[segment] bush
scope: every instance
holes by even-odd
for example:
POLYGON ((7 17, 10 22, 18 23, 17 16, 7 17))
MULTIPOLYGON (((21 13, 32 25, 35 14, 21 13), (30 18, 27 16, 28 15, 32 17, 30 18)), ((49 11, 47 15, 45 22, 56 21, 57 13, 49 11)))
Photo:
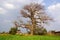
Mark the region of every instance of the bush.
POLYGON ((14 27, 10 29, 9 34, 11 34, 15 35, 17 31, 17 28, 14 27))
POLYGON ((47 34, 47 30, 45 28, 41 27, 43 28, 39 28, 39 27, 35 29, 34 32, 35 35, 43 35, 47 34))
POLYGON ((4 31, 0 34, 5 34, 5 31, 4 31))

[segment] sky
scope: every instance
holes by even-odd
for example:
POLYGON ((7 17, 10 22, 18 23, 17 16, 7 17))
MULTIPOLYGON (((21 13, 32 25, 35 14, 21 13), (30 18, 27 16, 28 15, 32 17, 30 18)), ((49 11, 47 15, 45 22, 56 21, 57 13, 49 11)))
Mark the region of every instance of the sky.
MULTIPOLYGON (((13 21, 19 19, 16 17, 21 16, 20 11, 24 6, 25 5, 32 3, 30 2, 40 3, 45 6, 47 14, 55 20, 49 25, 48 25, 44 27, 48 30, 53 30, 60 31, 60 0, 0 0, 0 32, 6 31, 7 33, 13 25, 13 21)), ((28 19, 25 18, 24 20, 26 21, 28 19)), ((22 17, 21 19, 23 20, 22 17)))

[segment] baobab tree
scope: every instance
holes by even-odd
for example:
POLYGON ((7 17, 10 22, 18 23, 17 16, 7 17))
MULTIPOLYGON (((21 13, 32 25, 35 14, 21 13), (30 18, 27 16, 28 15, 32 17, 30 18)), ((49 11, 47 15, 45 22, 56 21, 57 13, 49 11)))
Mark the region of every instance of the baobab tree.
POLYGON ((23 9, 20 11, 23 17, 28 18, 30 18, 31 24, 31 28, 30 26, 32 36, 34 34, 34 30, 38 27, 40 27, 49 20, 52 20, 46 13, 43 5, 36 3, 32 3, 28 5, 25 5, 23 9))

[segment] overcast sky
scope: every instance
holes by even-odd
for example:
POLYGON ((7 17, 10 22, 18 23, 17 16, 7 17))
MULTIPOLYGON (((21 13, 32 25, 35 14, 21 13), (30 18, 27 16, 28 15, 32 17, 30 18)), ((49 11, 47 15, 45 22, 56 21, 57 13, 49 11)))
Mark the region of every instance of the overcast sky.
MULTIPOLYGON (((17 19, 17 16, 20 16, 18 15, 22 16, 19 14, 19 13, 23 6, 32 2, 40 3, 45 6, 48 16, 49 14, 52 18, 53 16, 54 21, 55 22, 51 23, 52 24, 45 27, 47 30, 53 30, 60 31, 60 0, 0 0, 0 32, 5 31, 9 31, 9 30, 13 25, 13 21, 17 19)), ((26 18, 25 20, 27 20, 26 18)))

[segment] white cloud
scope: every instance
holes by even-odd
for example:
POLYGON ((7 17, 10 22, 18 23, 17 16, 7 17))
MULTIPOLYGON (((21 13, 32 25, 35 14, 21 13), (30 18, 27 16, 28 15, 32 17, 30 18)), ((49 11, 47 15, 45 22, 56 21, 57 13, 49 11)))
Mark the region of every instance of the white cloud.
POLYGON ((28 3, 35 2, 38 3, 36 2, 40 3, 44 1, 42 0, 6 0, 9 2, 15 2, 24 3, 28 3))
POLYGON ((10 3, 4 3, 3 6, 8 9, 15 9, 16 8, 15 5, 14 5, 10 3))
POLYGON ((33 0, 33 2, 41 4, 39 3, 43 3, 44 0, 33 0))
POLYGON ((56 18, 59 18, 60 20, 60 3, 58 3, 54 5, 50 5, 48 8, 48 10, 52 15, 53 16, 56 18))
POLYGON ((3 23, 11 23, 11 20, 4 20, 3 23))
POLYGON ((16 0, 16 2, 18 2, 22 3, 30 0, 16 0))
POLYGON ((7 0, 3 2, 3 4, 4 8, 9 9, 16 9, 27 4, 34 3, 32 2, 38 3, 42 3, 43 5, 46 4, 42 2, 45 0, 7 0))
POLYGON ((50 5, 48 8, 50 12, 55 11, 56 11, 60 10, 60 3, 58 3, 54 5, 50 5))
POLYGON ((0 7, 0 14, 5 14, 7 12, 4 8, 0 7))
POLYGON ((55 3, 57 4, 51 5, 49 6, 47 10, 48 10, 52 17, 53 16, 55 20, 55 22, 53 24, 55 25, 51 25, 56 29, 54 30, 60 30, 59 27, 60 29, 60 3, 55 3))

